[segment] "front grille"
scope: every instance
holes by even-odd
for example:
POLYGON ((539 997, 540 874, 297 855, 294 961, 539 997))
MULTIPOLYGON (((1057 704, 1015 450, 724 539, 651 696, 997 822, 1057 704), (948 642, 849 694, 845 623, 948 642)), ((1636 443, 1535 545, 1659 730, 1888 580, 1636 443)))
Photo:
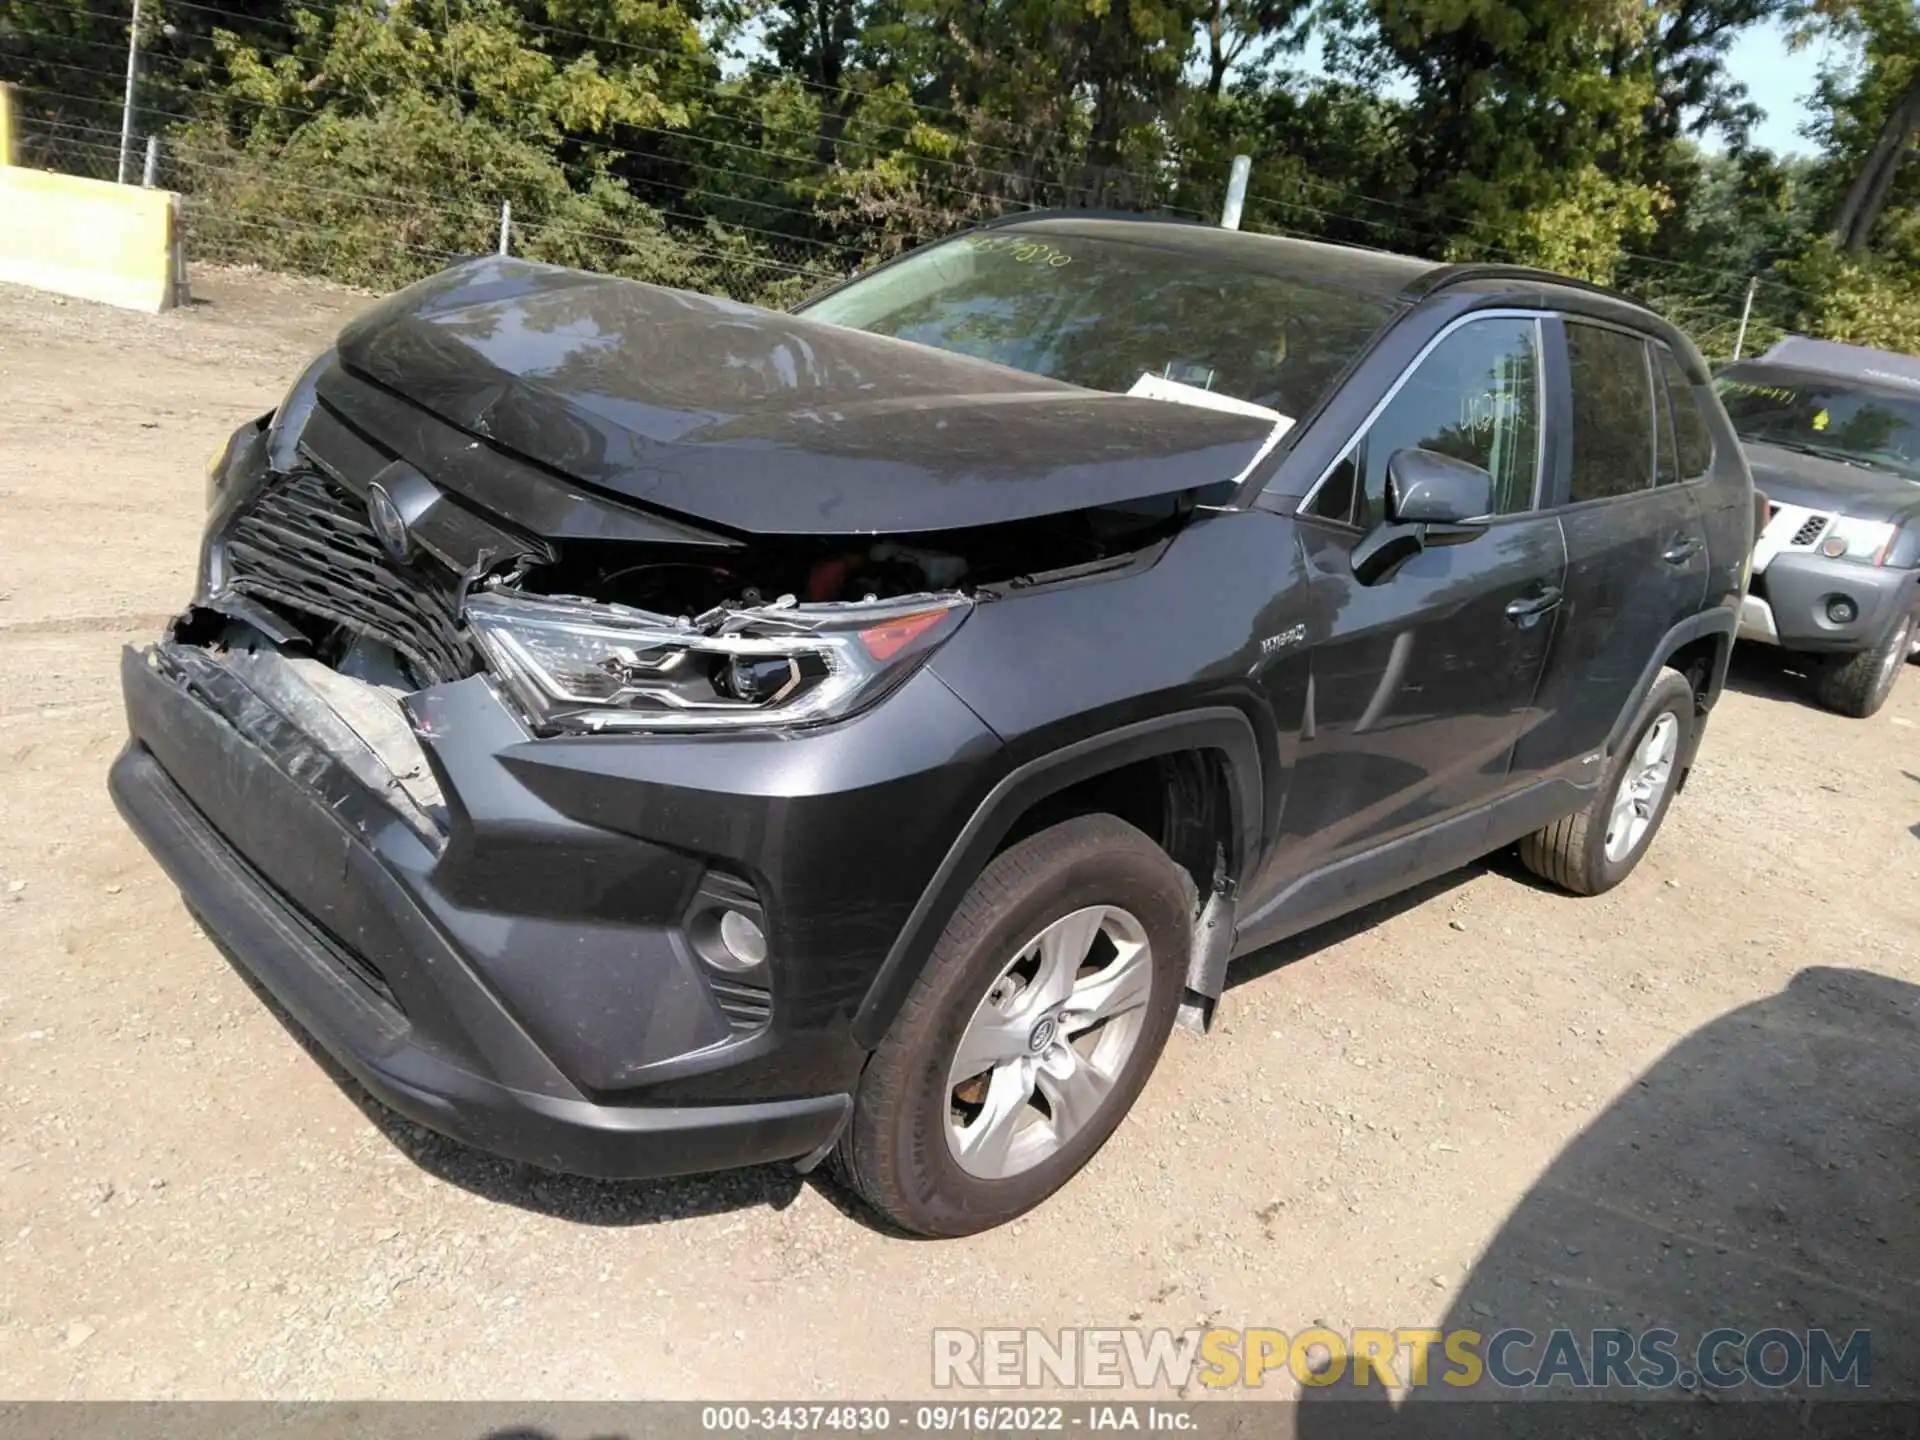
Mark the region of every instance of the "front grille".
POLYGON ((1813 545, 1824 531, 1830 518, 1822 513, 1809 516, 1794 534, 1789 543, 1791 546, 1804 548, 1813 545))
POLYGON ((227 581, 234 589, 276 605, 320 618, 389 645, 409 662, 423 684, 444 683, 474 672, 472 653, 457 628, 457 578, 431 558, 407 565, 390 559, 367 522, 363 504, 315 472, 301 470, 277 479, 232 521, 223 546, 227 581))

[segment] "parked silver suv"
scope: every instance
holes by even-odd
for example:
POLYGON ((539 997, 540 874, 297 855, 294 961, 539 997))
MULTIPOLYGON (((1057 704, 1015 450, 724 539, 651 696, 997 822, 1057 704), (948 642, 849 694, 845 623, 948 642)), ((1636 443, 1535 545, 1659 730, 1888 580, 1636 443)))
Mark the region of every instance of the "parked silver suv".
POLYGON ((1717 376, 1721 398, 1747 453, 1756 488, 1768 497, 1768 518, 1755 546, 1739 636, 1815 656, 1815 692, 1824 705, 1846 715, 1867 718, 1884 705, 1906 660, 1920 653, 1920 358, 1791 336, 1755 361, 1733 364, 1717 376))

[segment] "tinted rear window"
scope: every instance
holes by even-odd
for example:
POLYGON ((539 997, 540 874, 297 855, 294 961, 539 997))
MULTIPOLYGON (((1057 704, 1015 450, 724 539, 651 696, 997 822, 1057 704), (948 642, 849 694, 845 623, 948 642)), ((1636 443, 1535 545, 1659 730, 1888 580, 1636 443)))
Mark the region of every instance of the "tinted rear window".
POLYGON ((1566 326, 1572 394, 1573 435, 1570 499, 1573 503, 1622 495, 1650 488, 1654 482, 1655 436, 1653 394, 1645 340, 1620 331, 1568 320, 1566 326))

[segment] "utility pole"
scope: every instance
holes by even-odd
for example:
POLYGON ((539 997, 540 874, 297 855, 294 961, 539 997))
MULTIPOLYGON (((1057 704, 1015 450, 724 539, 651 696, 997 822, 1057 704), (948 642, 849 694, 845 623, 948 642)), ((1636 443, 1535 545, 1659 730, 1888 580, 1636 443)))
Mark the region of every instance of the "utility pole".
POLYGON ((498 255, 503 256, 509 255, 511 213, 509 201, 502 201, 498 246, 498 255))
POLYGON ((141 0, 134 0, 130 27, 122 122, 119 148, 117 182, 125 185, 128 180, 141 20, 141 0))
POLYGON ((1758 281, 1757 276, 1750 278, 1746 294, 1732 359, 1736 362, 1741 358, 1758 281))
POLYGON ((1234 156, 1231 166, 1228 190, 1220 223, 1223 228, 1239 229, 1251 167, 1251 157, 1243 154, 1234 156))

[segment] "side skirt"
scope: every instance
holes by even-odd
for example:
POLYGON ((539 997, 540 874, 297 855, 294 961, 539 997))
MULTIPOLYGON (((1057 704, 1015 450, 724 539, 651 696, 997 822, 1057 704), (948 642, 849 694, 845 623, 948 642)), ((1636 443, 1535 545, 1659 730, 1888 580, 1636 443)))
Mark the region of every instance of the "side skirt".
POLYGON ((1543 780, 1490 803, 1296 877, 1239 918, 1231 954, 1239 957, 1474 861, 1584 807, 1595 789, 1556 778, 1543 780))

